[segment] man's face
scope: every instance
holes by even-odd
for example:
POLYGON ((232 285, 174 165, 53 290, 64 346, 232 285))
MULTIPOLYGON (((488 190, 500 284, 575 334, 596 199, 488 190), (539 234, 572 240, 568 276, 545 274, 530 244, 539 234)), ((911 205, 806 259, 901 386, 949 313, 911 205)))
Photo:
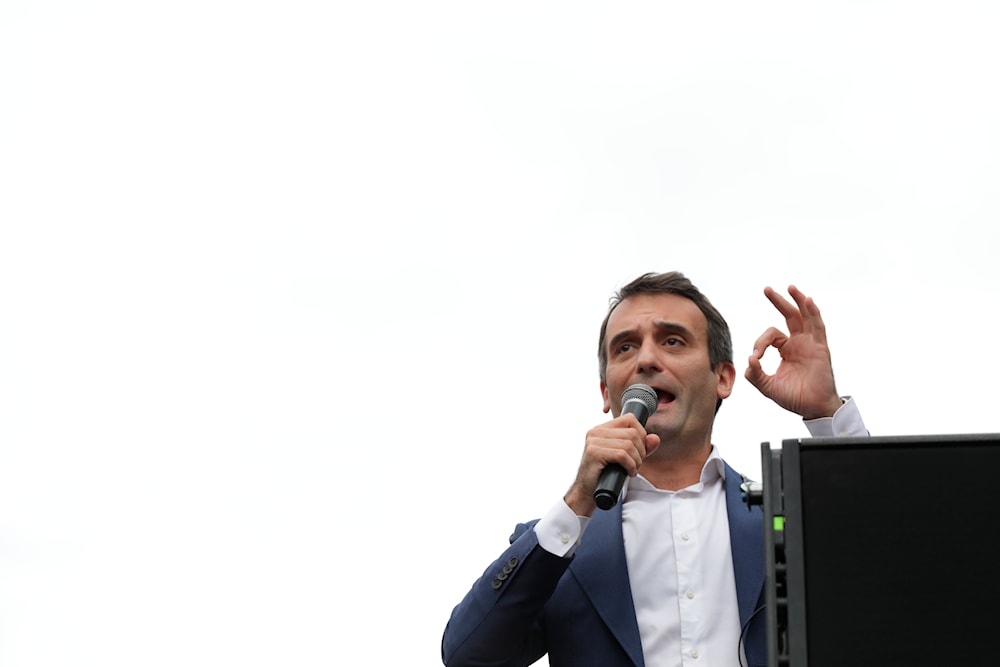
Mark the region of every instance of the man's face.
POLYGON ((735 374, 733 364, 721 364, 718 370, 710 368, 706 317, 694 302, 675 294, 643 294, 627 298, 617 306, 609 318, 605 343, 608 356, 606 379, 601 384, 605 410, 617 416, 621 410, 621 395, 628 386, 637 383, 648 384, 658 393, 658 410, 647 420, 646 431, 659 434, 664 443, 679 439, 709 441, 717 399, 727 397, 731 392, 735 374))

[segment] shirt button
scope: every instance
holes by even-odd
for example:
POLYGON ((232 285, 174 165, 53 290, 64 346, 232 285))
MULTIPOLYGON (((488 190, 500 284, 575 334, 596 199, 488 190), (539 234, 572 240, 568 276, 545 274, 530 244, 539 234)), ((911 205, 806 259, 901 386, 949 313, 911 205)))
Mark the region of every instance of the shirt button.
POLYGON ((691 657, 696 659, 699 657, 699 653, 697 649, 693 649, 690 653, 691 657))
POLYGON ((566 533, 562 533, 561 535, 560 533, 560 539, 563 544, 567 544, 570 540, 570 536, 566 533))
POLYGON ((682 533, 681 537, 683 541, 688 541, 690 538, 688 533, 682 533))
POLYGON ((694 592, 689 590, 688 592, 687 590, 686 597, 689 599, 693 599, 695 596, 694 592))

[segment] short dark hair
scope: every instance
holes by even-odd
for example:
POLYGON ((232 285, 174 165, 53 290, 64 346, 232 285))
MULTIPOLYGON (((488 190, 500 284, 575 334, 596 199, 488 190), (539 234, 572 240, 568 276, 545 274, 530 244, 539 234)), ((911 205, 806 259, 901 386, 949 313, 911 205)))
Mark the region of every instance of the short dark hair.
POLYGON ((729 326, 721 314, 687 277, 679 272, 674 271, 663 273, 647 273, 638 277, 617 291, 611 298, 608 312, 601 326, 598 351, 600 380, 606 381, 608 354, 606 347, 607 326, 611 315, 619 304, 630 297, 642 294, 675 294, 688 299, 695 303, 706 317, 709 360, 712 369, 725 362, 732 363, 732 342, 729 326))

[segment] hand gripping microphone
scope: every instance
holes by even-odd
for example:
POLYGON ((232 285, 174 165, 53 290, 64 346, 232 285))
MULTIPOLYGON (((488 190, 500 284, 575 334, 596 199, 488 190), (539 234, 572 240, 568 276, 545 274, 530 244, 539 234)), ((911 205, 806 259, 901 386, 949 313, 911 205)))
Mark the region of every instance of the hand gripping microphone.
MULTIPOLYGON (((658 403, 656 392, 646 384, 633 384, 622 393, 622 407, 621 414, 631 413, 636 416, 640 424, 644 427, 648 417, 656 411, 658 403)), ((602 470, 594 494, 594 499, 599 508, 607 511, 616 505, 627 475, 624 469, 619 464, 611 463, 602 470)))

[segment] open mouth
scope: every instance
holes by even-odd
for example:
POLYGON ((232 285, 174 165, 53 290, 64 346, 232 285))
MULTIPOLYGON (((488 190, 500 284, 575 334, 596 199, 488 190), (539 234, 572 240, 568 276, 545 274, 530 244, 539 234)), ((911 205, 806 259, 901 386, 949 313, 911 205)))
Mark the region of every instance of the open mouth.
POLYGON ((675 395, 669 392, 659 389, 655 390, 657 397, 658 405, 661 406, 671 403, 676 399, 675 395))

